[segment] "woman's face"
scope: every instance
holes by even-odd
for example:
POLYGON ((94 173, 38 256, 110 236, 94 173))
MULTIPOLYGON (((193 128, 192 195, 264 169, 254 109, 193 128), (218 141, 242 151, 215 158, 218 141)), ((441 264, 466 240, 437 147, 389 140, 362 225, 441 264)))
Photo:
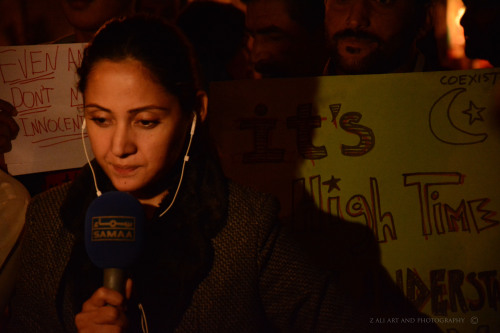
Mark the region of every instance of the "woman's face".
POLYGON ((171 168, 180 155, 190 122, 189 118, 182 113, 178 99, 154 80, 149 70, 142 66, 139 61, 129 59, 120 61, 101 60, 95 64, 89 75, 84 95, 85 103, 85 115, 88 133, 95 158, 110 179, 117 190, 130 192, 139 198, 147 198, 158 194, 155 187, 171 168))

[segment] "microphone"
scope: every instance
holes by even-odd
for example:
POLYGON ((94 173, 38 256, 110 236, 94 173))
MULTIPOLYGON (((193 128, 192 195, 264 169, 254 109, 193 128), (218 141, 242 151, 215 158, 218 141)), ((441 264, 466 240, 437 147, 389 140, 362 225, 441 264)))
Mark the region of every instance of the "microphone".
POLYGON ((85 245, 88 256, 95 265, 104 271, 103 286, 115 290, 125 296, 125 284, 126 280, 125 269, 131 266, 140 256, 144 239, 144 230, 145 216, 142 206, 138 200, 126 192, 112 191, 103 194, 95 199, 90 205, 87 211, 85 221, 85 245))

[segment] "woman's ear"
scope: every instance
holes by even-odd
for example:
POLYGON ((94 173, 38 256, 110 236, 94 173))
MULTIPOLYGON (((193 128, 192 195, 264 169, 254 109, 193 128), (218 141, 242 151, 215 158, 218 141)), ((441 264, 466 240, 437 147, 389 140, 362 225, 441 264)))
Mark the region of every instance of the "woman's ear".
POLYGON ((207 116, 208 108, 208 97, 205 91, 201 90, 199 91, 198 91, 196 95, 197 103, 197 110, 196 110, 200 118, 200 122, 204 122, 207 116))

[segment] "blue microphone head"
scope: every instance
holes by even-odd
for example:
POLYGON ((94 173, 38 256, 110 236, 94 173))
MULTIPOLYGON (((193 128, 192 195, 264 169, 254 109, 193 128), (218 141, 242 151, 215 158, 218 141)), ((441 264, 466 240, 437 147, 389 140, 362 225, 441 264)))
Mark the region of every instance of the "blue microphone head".
POLYGON ((123 269, 132 265, 139 256, 141 251, 144 237, 144 230, 145 216, 142 206, 138 200, 131 195, 125 192, 114 191, 105 193, 94 200, 90 205, 86 213, 85 226, 85 245, 88 256, 95 265, 101 268, 118 268, 123 269))

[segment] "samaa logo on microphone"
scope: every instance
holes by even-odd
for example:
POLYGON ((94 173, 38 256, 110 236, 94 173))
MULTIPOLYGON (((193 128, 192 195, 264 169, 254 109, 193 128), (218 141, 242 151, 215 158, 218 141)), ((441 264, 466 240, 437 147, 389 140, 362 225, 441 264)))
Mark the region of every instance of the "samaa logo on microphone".
POLYGON ((92 242, 107 241, 122 241, 135 242, 136 219, 132 216, 99 216, 92 218, 92 227, 91 240, 92 242))

